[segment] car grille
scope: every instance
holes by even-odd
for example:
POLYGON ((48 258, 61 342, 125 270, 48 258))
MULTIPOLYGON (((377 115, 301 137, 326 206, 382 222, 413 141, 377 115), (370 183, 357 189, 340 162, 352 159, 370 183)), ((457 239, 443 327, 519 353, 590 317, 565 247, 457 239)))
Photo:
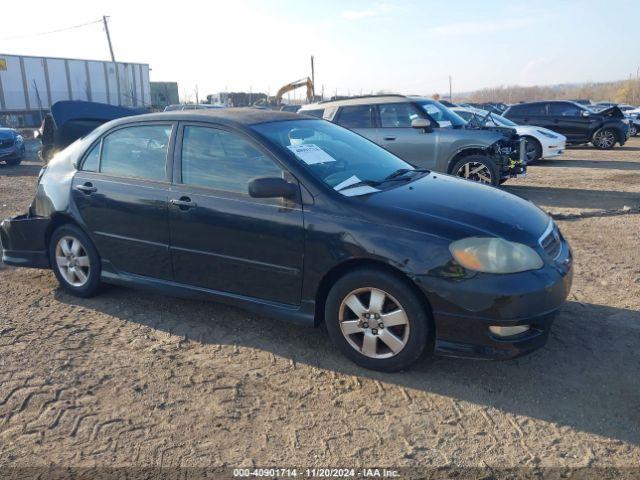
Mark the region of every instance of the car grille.
POLYGON ((0 139, 0 148, 8 148, 13 146, 14 144, 14 139, 0 139))
POLYGON ((544 251, 548 254, 550 258, 554 259, 558 257, 560 253, 561 249, 561 240, 560 233, 558 227, 554 223, 550 223, 549 228, 545 232, 541 238, 539 242, 544 251))

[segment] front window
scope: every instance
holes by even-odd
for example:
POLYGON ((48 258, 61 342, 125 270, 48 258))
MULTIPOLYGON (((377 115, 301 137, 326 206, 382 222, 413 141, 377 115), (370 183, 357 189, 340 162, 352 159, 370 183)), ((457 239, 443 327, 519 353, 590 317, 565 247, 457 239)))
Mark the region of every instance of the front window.
POLYGON ((467 123, 461 117, 437 101, 427 101, 423 100, 417 102, 421 107, 431 118, 437 122, 440 127, 450 127, 459 128, 463 127, 467 123))
POLYGON ((389 176, 397 172, 410 174, 415 170, 410 165, 372 142, 348 130, 328 122, 317 120, 294 120, 254 125, 252 128, 270 141, 294 154, 297 160, 314 175, 330 187, 346 192, 351 186, 366 184, 375 185, 375 190, 360 190, 368 192, 393 187, 401 182, 387 180, 389 176))
POLYGON ((398 103, 394 104, 380 104, 379 107, 381 127, 386 128, 410 128, 412 120, 419 118, 421 118, 417 109, 412 103, 398 103))
POLYGON ((249 181, 257 177, 283 177, 283 171, 269 158, 246 139, 235 133, 208 127, 192 126, 185 126, 183 134, 181 172, 183 184, 191 185, 241 194, 247 194, 249 181))

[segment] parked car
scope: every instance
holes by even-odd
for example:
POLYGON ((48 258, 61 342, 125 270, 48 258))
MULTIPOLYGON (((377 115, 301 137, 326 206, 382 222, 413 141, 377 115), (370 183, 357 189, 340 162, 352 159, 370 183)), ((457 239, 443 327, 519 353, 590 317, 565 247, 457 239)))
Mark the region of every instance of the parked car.
POLYGON ((148 288, 167 294, 216 300, 308 325, 325 324, 334 343, 345 355, 363 367, 389 371, 405 368, 431 348, 439 354, 480 358, 511 358, 531 351, 545 344, 554 315, 570 292, 573 254, 551 217, 530 202, 495 188, 415 168, 367 139, 330 122, 289 113, 252 109, 159 113, 119 119, 101 126, 53 158, 40 177, 35 198, 27 214, 2 221, 0 229, 4 263, 14 266, 52 268, 63 290, 82 298, 97 293, 101 282, 148 288))
POLYGON ((377 143, 411 164, 423 168, 459 176, 484 183, 498 185, 508 179, 525 173, 524 149, 520 145, 521 138, 511 128, 496 128, 491 131, 482 131, 466 128, 466 121, 438 102, 427 98, 396 95, 358 97, 344 100, 302 106, 298 113, 320 117, 350 129, 377 143))
POLYGON ((483 110, 471 108, 456 107, 451 109, 469 123, 478 125, 481 128, 498 126, 507 127, 515 129, 518 134, 526 140, 525 152, 527 164, 530 164, 542 158, 550 158, 558 156, 562 154, 566 147, 566 137, 560 134, 542 127, 523 125, 518 125, 505 117, 483 110))
POLYGON ((591 142, 597 149, 612 149, 616 143, 623 146, 629 137, 629 121, 617 107, 610 107, 598 112, 577 103, 568 101, 543 101, 512 105, 505 112, 503 116, 521 125, 533 125, 549 129, 565 136, 569 144, 582 144, 591 142))
POLYGON ((221 105, 211 104, 173 104, 165 107, 164 111, 175 111, 190 110, 213 109, 220 109, 225 107, 221 105))
POLYGON ((25 154, 25 145, 23 137, 14 129, 0 126, 0 161, 2 161, 8 165, 15 166, 20 164, 25 154))
POLYGON ((55 154, 104 123, 117 118, 144 113, 148 110, 116 106, 97 102, 75 101, 58 101, 51 106, 51 111, 44 118, 38 132, 42 145, 39 156, 47 163, 55 154))

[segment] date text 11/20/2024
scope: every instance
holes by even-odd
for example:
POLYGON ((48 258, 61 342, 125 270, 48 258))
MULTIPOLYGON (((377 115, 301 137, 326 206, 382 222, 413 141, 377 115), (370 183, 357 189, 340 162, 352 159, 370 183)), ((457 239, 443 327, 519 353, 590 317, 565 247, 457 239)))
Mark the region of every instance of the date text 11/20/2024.
POLYGON ((397 470, 384 468, 364 468, 360 469, 348 468, 250 468, 239 468, 233 470, 233 476, 237 478, 249 477, 288 478, 381 478, 398 478, 400 475, 397 470))

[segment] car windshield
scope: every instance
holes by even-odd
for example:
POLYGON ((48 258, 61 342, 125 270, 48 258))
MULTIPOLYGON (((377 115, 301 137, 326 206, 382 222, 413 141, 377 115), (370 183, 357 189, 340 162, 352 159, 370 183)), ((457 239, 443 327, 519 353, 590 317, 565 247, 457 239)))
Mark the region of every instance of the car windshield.
POLYGON ((424 100, 417 102, 430 117, 437 121, 440 127, 450 127, 460 128, 464 127, 466 123, 464 119, 437 101, 430 101, 424 100))
MULTIPOLYGON (((510 120, 500 115, 493 113, 491 113, 490 117, 487 118, 486 123, 490 123, 491 119, 497 126, 501 126, 514 127, 518 125, 510 120)), ((481 118, 484 118, 490 112, 482 112, 475 114, 481 118)))
POLYGON ((353 132, 337 125, 321 120, 291 120, 253 125, 252 129, 272 142, 294 154, 297 160, 314 175, 330 187, 349 195, 370 193, 398 185, 401 178, 408 181, 415 177, 414 172, 421 172, 381 147, 353 132))

